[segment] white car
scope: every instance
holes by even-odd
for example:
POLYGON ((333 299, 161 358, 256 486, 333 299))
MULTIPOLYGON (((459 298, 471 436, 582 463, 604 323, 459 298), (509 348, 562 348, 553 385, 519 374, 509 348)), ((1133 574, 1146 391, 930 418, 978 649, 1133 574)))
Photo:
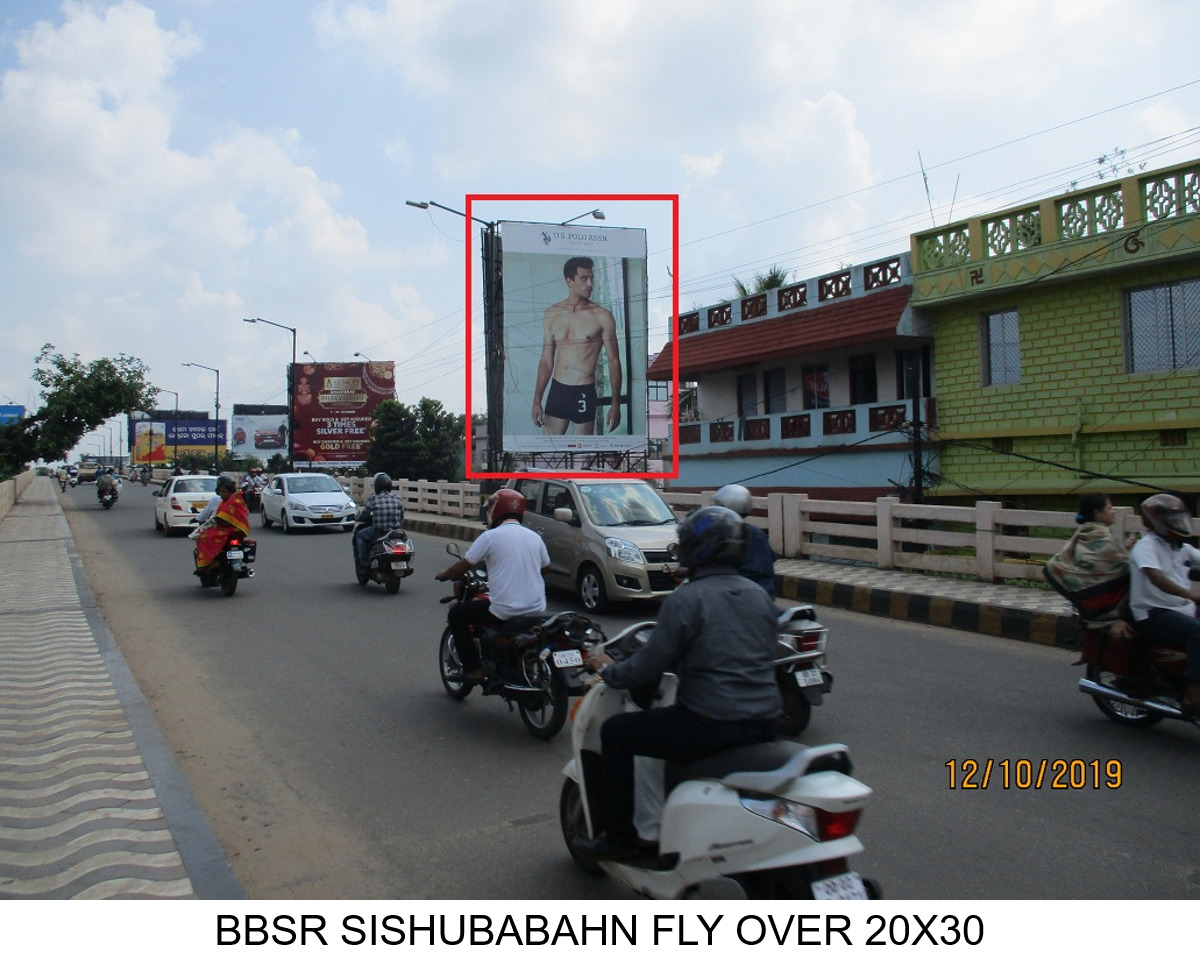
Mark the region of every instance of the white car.
POLYGON ((277 522, 286 534, 297 528, 324 526, 339 526, 347 532, 353 528, 357 507, 354 501, 330 475, 317 473, 275 475, 263 491, 260 503, 262 525, 267 529, 277 522))
POLYGON ((182 475, 169 478, 155 495, 154 508, 155 529, 164 532, 168 537, 177 529, 190 531, 198 525, 197 516, 216 495, 217 477, 209 475, 182 475))

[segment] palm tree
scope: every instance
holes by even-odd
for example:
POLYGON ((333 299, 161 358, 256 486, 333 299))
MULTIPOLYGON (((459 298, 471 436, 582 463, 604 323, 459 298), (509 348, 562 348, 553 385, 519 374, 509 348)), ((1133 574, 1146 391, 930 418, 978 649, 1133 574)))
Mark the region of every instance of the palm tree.
POLYGON ((766 272, 756 275, 751 285, 747 285, 735 276, 733 280, 739 298, 744 298, 766 292, 787 285, 791 274, 789 270, 776 266, 771 266, 766 272))

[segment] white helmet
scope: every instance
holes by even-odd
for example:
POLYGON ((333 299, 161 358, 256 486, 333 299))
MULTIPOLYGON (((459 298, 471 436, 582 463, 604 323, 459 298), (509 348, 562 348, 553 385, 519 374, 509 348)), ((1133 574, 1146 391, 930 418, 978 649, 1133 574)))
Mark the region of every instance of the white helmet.
POLYGON ((728 484, 717 491, 713 499, 713 505, 726 507, 744 518, 749 515, 753 508, 753 497, 750 491, 740 484, 728 484))

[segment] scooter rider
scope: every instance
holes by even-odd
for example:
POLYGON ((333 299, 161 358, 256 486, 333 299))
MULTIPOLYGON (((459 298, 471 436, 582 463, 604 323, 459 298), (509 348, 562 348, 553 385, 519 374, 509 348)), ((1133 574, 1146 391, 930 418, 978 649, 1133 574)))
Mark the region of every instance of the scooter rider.
POLYGON ((527 503, 522 493, 506 488, 496 492, 490 501, 489 528, 475 540, 462 559, 435 576, 438 581, 456 580, 474 564, 487 564, 490 594, 489 599, 455 603, 449 607, 448 621, 463 670, 463 681, 478 683, 485 679, 480 654, 471 630, 473 626, 501 627, 506 620, 546 611, 545 587, 541 572, 551 563, 542 537, 522 524, 527 503))
POLYGON ((1131 549, 1130 558, 1133 569, 1131 576, 1130 607, 1136 632, 1146 637, 1173 645, 1184 645, 1187 656, 1186 677, 1189 682, 1180 705, 1189 715, 1200 716, 1200 621, 1196 616, 1200 592, 1200 584, 1190 581, 1189 570, 1200 566, 1200 551, 1186 541, 1192 536, 1191 523, 1186 507, 1180 499, 1170 494, 1157 494, 1146 499, 1141 506, 1143 522, 1149 531, 1131 549))
POLYGON ((770 545, 768 535, 760 528, 750 523, 747 519, 753 508, 753 496, 747 488, 739 484, 728 484, 717 491, 713 500, 714 505, 727 507, 742 517, 746 538, 746 554, 739 571, 741 575, 761 585, 772 598, 775 594, 775 576, 774 571, 775 555, 770 545))
POLYGON ((738 574, 746 552, 742 517, 725 507, 711 506, 692 511, 679 527, 679 561, 692 570, 691 583, 665 599, 648 642, 628 660, 616 662, 603 652, 594 653, 587 662, 611 686, 621 689, 655 686, 664 672, 675 672, 679 680, 677 699, 673 706, 614 715, 601 728, 604 835, 571 844, 583 855, 600 860, 630 860, 642 855, 646 846, 639 844, 633 822, 635 755, 687 762, 737 746, 774 740, 781 702, 774 669, 777 611, 766 591, 738 574))
POLYGON ((378 538, 390 531, 402 527, 404 513, 402 501, 398 495, 394 494, 392 480, 386 473, 381 472, 374 475, 374 494, 368 499, 359 515, 359 521, 370 520, 369 525, 359 527, 355 533, 356 558, 360 567, 368 563, 371 549, 378 538))

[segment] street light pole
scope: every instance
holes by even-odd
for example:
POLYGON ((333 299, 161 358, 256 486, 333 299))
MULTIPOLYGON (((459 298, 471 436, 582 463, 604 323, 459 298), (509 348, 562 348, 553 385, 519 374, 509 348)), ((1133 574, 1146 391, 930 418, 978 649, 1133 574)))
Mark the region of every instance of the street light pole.
MULTIPOLYGON (((179 396, 177 392, 159 388, 160 393, 174 394, 175 404, 173 420, 178 423, 179 401, 179 396)), ((173 447, 173 461, 177 468, 178 462, 178 447, 177 440, 173 447)), ((165 455, 166 441, 165 436, 166 428, 164 425, 164 457, 165 455)), ((154 425, 152 420, 151 425, 154 425)))
POLYGON ((200 368, 213 372, 216 376, 215 412, 214 427, 214 470, 219 470, 219 452, 218 448, 219 430, 219 413, 220 409, 219 390, 219 378, 220 374, 219 369, 197 363, 189 362, 181 365, 200 368))
POLYGON ((263 318, 243 318, 243 322, 254 323, 265 323, 289 331, 292 337, 292 345, 291 360, 288 367, 287 376, 288 424, 288 444, 287 448, 289 471, 294 471, 294 450, 295 440, 293 374, 296 361, 297 329, 263 318))
MULTIPOLYGON (((500 472, 502 457, 505 355, 503 337, 502 255, 500 237, 496 230, 497 222, 486 221, 472 214, 471 219, 482 225, 481 246, 483 270, 485 358, 487 373, 488 436, 487 467, 488 472, 500 472)), ((465 218, 465 212, 431 201, 405 201, 406 205, 425 210, 432 206, 465 218)), ((471 453, 471 446, 466 446, 466 452, 471 453)))

